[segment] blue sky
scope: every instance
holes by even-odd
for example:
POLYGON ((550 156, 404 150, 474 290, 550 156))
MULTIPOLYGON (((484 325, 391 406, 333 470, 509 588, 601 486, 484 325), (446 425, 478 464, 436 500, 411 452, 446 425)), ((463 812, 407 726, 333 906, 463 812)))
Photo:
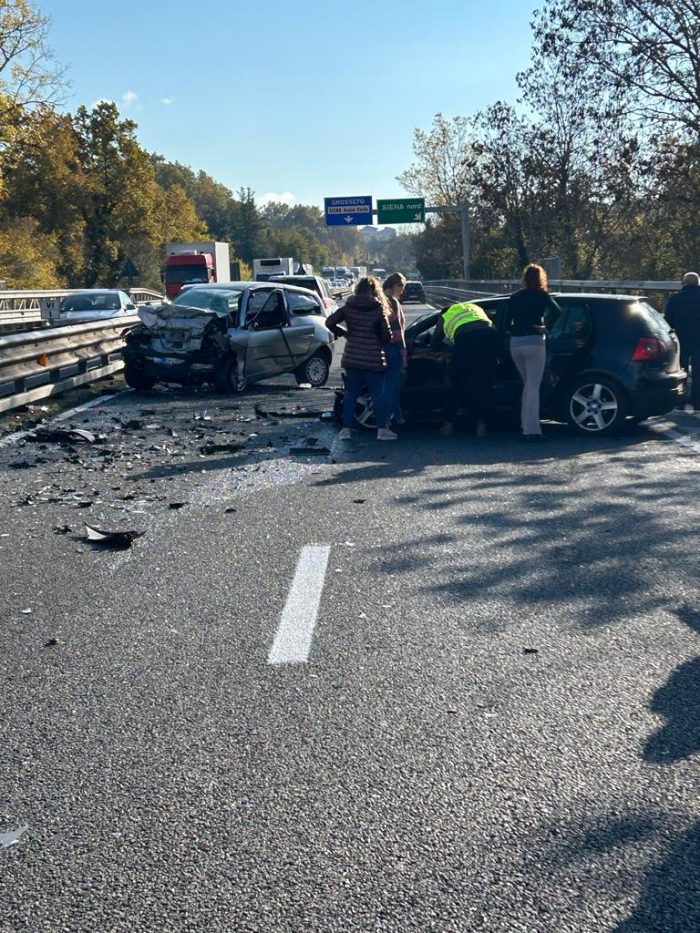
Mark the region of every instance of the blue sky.
POLYGON ((209 173, 232 189, 251 186, 260 200, 274 193, 289 201, 322 206, 323 197, 372 194, 376 199, 404 194, 394 177, 411 164, 413 128, 429 128, 435 113, 470 115, 498 99, 516 100, 515 74, 527 65, 531 43, 530 22, 537 0, 494 0, 487 4, 466 0, 384 0, 344 2, 309 0, 301 4, 269 0, 257 3, 216 0, 198 4, 188 0, 120 0, 35 0, 37 6, 51 17, 50 42, 72 85, 67 110, 105 98, 118 102, 121 112, 137 121, 139 142, 147 149, 209 173))

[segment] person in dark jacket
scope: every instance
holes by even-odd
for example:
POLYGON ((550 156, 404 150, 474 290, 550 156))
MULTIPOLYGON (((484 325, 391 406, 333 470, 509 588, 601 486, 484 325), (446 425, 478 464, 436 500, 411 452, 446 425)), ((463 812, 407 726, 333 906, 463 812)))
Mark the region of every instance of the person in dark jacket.
POLYGON ((395 440, 398 436, 388 428, 389 414, 386 410, 384 394, 384 376, 387 366, 387 361, 384 346, 390 343, 392 336, 389 318, 389 311, 380 282, 372 276, 359 279, 352 295, 345 304, 326 318, 326 326, 337 336, 346 336, 346 343, 342 359, 342 365, 345 371, 345 393, 343 405, 343 427, 338 435, 341 440, 351 439, 351 429, 354 423, 355 407, 363 386, 367 385, 372 399, 377 425, 377 440, 395 440), (338 327, 344 322, 346 329, 338 327))
POLYGON ((700 276, 694 272, 688 272, 683 277, 681 290, 671 295, 667 302, 665 315, 668 324, 677 334, 681 347, 681 366, 690 374, 690 399, 694 409, 700 409, 700 276))
POLYGON ((512 358, 524 384, 521 403, 521 422, 523 437, 528 440, 543 440, 540 419, 540 388, 544 373, 546 358, 545 333, 558 320, 561 311, 547 291, 547 274, 539 264, 529 264, 523 272, 523 287, 509 298, 507 331, 510 336, 510 349, 512 358))

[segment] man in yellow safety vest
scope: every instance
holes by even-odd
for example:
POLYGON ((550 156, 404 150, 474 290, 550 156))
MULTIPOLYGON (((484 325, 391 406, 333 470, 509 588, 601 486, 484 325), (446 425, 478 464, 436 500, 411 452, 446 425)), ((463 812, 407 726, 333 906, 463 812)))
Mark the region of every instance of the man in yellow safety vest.
POLYGON ((451 349, 450 374, 450 390, 446 407, 446 418, 440 430, 443 435, 453 434, 458 409, 469 408, 476 417, 476 435, 481 437, 485 436, 493 402, 493 385, 498 362, 499 342, 498 335, 488 315, 478 306, 470 302, 461 302, 443 309, 431 341, 431 349, 442 349, 447 342, 451 349))

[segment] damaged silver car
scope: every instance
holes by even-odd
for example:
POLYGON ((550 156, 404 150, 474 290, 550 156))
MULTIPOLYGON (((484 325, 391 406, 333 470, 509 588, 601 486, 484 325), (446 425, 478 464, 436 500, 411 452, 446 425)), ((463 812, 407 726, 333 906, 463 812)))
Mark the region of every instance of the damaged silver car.
POLYGON ((265 282, 232 282, 193 287, 183 291, 174 302, 138 309, 142 323, 128 333, 124 350, 125 378, 128 385, 139 390, 151 389, 157 382, 191 385, 211 383, 221 392, 240 392, 249 384, 285 373, 294 373, 298 383, 319 387, 327 382, 333 355, 332 336, 325 326, 323 308, 317 295, 309 290, 265 282))

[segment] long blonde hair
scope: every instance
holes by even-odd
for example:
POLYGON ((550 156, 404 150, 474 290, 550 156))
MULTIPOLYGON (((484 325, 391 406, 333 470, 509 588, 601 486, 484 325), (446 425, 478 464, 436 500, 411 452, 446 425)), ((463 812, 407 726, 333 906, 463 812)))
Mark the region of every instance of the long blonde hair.
POLYGON ((359 279, 354 289, 354 295, 361 298, 374 298, 380 302, 387 313, 390 311, 386 296, 379 280, 373 276, 367 276, 359 279))

